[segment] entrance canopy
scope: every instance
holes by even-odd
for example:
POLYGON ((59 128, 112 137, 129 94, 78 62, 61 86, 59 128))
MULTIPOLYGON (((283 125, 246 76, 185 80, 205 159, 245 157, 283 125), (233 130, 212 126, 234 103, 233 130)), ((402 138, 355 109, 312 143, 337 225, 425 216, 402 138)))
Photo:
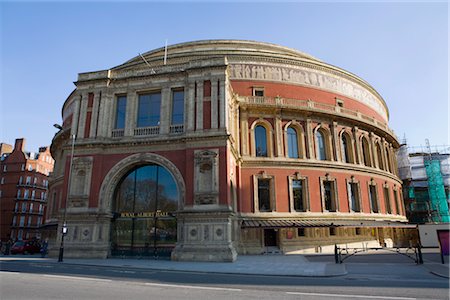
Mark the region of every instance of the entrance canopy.
POLYGON ((319 227, 333 227, 331 226, 340 227, 383 227, 406 228, 416 228, 416 225, 399 222, 390 221, 360 220, 348 220, 326 219, 271 219, 269 220, 247 219, 242 221, 241 228, 290 228, 319 227))

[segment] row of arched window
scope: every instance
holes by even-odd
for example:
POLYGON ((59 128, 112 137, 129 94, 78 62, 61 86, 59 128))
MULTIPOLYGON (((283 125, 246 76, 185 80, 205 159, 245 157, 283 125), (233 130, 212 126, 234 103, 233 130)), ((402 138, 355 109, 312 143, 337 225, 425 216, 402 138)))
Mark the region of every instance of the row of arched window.
MULTIPOLYGON (((319 125, 312 130, 312 138, 307 137, 301 125, 296 122, 290 122, 285 126, 284 133, 284 155, 289 158, 298 159, 305 159, 307 158, 325 161, 340 161, 346 163, 363 165, 368 167, 372 167, 394 173, 396 173, 396 163, 390 145, 384 142, 378 137, 371 138, 365 133, 355 135, 350 129, 346 128, 342 129, 337 135, 338 141, 335 141, 329 129, 325 126, 319 125), (307 140, 312 144, 310 148, 312 153, 307 154, 307 140)), ((253 139, 254 147, 253 154, 257 157, 269 157, 273 156, 273 132, 271 126, 266 122, 259 121, 254 124, 253 129, 253 139)))

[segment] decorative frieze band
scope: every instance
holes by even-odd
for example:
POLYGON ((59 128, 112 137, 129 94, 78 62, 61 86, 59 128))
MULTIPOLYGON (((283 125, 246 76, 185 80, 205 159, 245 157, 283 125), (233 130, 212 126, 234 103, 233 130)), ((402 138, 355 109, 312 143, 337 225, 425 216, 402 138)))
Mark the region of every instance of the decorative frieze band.
POLYGON ((385 107, 379 99, 369 91, 347 79, 338 77, 322 71, 309 69, 304 67, 289 68, 285 67, 262 65, 234 64, 230 66, 230 75, 231 79, 253 79, 270 81, 289 82, 323 89, 344 95, 356 100, 372 108, 377 112, 387 121, 387 112, 385 107))

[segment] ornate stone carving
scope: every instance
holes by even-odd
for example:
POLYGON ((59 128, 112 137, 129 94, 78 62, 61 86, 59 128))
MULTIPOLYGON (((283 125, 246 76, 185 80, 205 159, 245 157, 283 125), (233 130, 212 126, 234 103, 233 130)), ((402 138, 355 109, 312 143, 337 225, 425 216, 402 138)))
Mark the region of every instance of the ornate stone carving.
POLYGON ((365 104, 372 108, 387 120, 387 114, 386 109, 381 101, 369 91, 363 87, 349 80, 342 77, 338 77, 329 73, 304 67, 291 68, 274 66, 258 65, 235 64, 230 66, 230 73, 231 79, 252 79, 274 81, 288 82, 305 85, 332 91, 347 96, 365 104))
POLYGON ((199 150, 194 153, 195 167, 194 175, 195 187, 195 191, 194 201, 195 205, 209 205, 218 203, 218 150, 199 150))

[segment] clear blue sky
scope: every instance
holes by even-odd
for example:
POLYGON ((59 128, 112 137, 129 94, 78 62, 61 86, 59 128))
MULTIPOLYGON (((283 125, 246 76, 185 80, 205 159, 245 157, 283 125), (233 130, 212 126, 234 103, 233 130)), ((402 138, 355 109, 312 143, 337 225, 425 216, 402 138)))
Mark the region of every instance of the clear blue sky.
POLYGON ((26 137, 28 151, 36 151, 39 146, 49 145, 56 130, 52 125, 61 122, 61 107, 72 90, 78 73, 112 68, 141 53, 163 46, 166 38, 170 44, 203 39, 243 39, 274 43, 303 51, 331 64, 345 69, 365 79, 383 96, 390 110, 390 125, 401 141, 405 133, 410 145, 424 145, 427 137, 431 144, 449 144, 448 54, 448 2, 425 2, 333 3, 309 3, 305 2, 287 3, 254 2, 244 3, 172 2, 167 4, 148 2, 71 2, 1 2, 0 123, 0 142, 14 143, 15 138, 26 137))

